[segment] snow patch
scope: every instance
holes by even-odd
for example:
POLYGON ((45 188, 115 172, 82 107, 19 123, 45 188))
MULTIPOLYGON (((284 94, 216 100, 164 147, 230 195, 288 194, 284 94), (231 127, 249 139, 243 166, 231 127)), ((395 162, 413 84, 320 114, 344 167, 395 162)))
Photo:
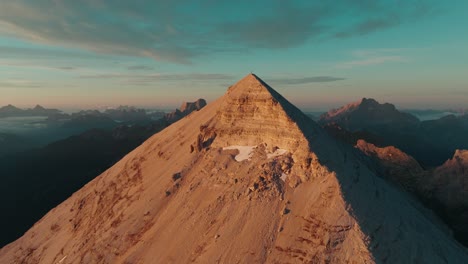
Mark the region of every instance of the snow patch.
POLYGON ((272 153, 267 153, 267 157, 268 159, 273 158, 286 154, 288 151, 284 149, 277 149, 272 153))
POLYGON ((288 175, 284 173, 283 172, 280 178, 283 182, 287 179, 288 175))
POLYGON ((239 162, 246 160, 250 160, 251 159, 253 155, 253 150, 258 146, 241 146, 236 145, 232 146, 224 147, 223 150, 230 150, 237 149, 239 152, 239 154, 235 156, 235 160, 239 162))

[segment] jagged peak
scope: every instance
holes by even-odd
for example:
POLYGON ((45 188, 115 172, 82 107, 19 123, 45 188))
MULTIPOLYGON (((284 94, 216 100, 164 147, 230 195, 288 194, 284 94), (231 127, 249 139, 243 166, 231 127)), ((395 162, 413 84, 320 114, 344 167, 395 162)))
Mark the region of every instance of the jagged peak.
POLYGON ((193 102, 183 102, 180 108, 181 113, 182 112, 186 112, 190 111, 199 110, 205 106, 207 105, 206 100, 205 100, 201 98, 193 102))

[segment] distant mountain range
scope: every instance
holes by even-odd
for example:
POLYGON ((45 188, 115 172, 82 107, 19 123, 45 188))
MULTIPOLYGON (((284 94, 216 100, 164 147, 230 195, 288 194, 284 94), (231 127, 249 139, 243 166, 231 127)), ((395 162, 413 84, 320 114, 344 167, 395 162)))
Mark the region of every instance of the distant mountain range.
POLYGON ((368 134, 372 134, 380 139, 380 144, 386 146, 395 146, 416 158, 423 166, 432 167, 440 165, 452 156, 456 149, 468 149, 468 119, 468 115, 454 116, 456 115, 450 115, 434 120, 421 121, 413 115, 399 111, 394 105, 388 103, 382 104, 373 99, 367 99, 365 98, 358 102, 346 105, 340 108, 332 110, 320 117, 319 124, 326 125, 335 124, 343 128, 352 132, 356 132, 360 131, 368 134))
POLYGON ((12 105, 8 105, 0 108, 0 117, 12 117, 33 116, 49 116, 61 113, 61 111, 57 109, 47 109, 39 105, 37 105, 33 108, 25 109, 21 109, 16 107, 12 105))
POLYGON ((148 125, 155 121, 164 117, 166 113, 159 111, 148 112, 145 110, 127 106, 123 106, 113 109, 108 109, 103 112, 96 110, 84 110, 69 114, 56 109, 47 109, 41 106, 37 106, 31 109, 20 109, 11 105, 0 108, 0 133, 5 140, 0 140, 0 156, 13 153, 20 151, 43 146, 54 141, 66 138, 72 135, 78 134, 90 129, 112 129, 118 126, 125 125, 148 125), (21 120, 25 117, 31 118, 32 117, 45 117, 35 120, 21 120))

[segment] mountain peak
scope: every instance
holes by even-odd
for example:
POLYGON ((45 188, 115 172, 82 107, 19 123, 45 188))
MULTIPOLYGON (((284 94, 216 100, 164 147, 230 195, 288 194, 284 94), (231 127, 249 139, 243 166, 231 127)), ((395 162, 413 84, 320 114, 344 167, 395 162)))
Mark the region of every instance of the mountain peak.
POLYGON ((362 98, 361 102, 360 100, 360 105, 368 105, 370 104, 375 105, 379 105, 379 102, 372 98, 362 98))
POLYGON ((16 107, 11 104, 6 105, 8 106, 4 106, 0 108, 2 110, 20 110, 20 109, 16 107))
POLYGON ((250 89, 249 92, 259 92, 264 89, 268 91, 268 90, 272 90, 272 88, 256 75, 252 73, 250 73, 244 77, 232 86, 230 88, 228 92, 231 92, 235 90, 239 92, 238 90, 243 90, 250 89))
POLYGON ((217 123, 218 137, 223 138, 224 144, 241 145, 255 145, 266 143, 269 145, 287 149, 291 151, 298 148, 308 146, 307 138, 315 133, 317 125, 298 109, 261 79, 254 74, 249 74, 228 89, 227 93, 221 98, 221 104, 217 112, 217 123))
POLYGON ((348 104, 336 109, 331 110, 320 117, 320 122, 322 123, 335 122, 343 126, 348 129, 355 129, 363 123, 376 123, 374 124, 390 123, 413 124, 419 122, 417 118, 410 114, 399 111, 393 104, 387 103, 380 103, 374 99, 370 98, 362 98, 361 101, 348 104))
POLYGON ((45 108, 38 104, 32 109, 35 110, 45 110, 45 108))
POLYGON ((230 103, 235 103, 239 105, 246 106, 254 104, 259 107, 252 109, 252 112, 260 111, 259 106, 262 106, 271 108, 267 111, 280 111, 289 116, 290 119, 295 122, 308 122, 311 120, 295 106, 264 81, 256 75, 251 72, 235 84, 231 86, 225 96, 230 103))
POLYGON ((162 263, 174 262, 225 263, 261 263, 308 262, 357 263, 439 262, 462 263, 467 255, 458 245, 398 190, 379 178, 355 155, 355 151, 335 142, 315 123, 259 78, 251 73, 231 87, 225 95, 202 109, 182 119, 155 135, 49 213, 36 224, 22 238, 0 250, 0 263, 31 262, 56 263, 65 259, 72 263, 153 263, 155 259, 162 263))

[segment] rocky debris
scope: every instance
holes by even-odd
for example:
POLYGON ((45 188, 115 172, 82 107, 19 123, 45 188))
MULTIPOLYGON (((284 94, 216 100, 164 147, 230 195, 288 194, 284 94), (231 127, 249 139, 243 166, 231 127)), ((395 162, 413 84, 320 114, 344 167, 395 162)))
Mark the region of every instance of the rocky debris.
POLYGON ((217 135, 215 128, 210 128, 206 126, 200 126, 200 133, 197 138, 196 144, 196 149, 199 153, 202 149, 208 148, 213 142, 217 135))

